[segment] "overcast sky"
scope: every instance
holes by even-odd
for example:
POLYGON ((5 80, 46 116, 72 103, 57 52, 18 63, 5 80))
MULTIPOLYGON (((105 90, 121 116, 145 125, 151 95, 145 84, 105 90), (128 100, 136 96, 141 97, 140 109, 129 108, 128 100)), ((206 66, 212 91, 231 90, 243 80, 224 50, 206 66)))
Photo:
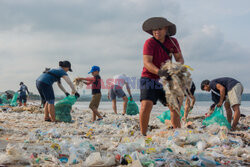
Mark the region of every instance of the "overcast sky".
MULTIPOLYGON (((225 0, 212 0, 208 1, 190 0, 70 0, 0 0, 0 85, 0 91, 4 91, 8 89, 18 90, 20 81, 24 82, 32 92, 37 93, 35 85, 35 80, 41 73, 45 67, 57 67, 60 60, 69 60, 72 64, 73 73, 69 73, 72 79, 78 76, 86 76, 92 65, 97 65, 101 67, 101 75, 104 80, 117 74, 122 73, 139 78, 142 70, 142 52, 144 41, 151 37, 141 29, 142 25, 144 21, 150 17, 160 16, 165 17, 177 25, 177 33, 175 36, 179 42, 186 63, 195 69, 192 73, 192 77, 197 86, 199 92, 200 90, 200 82, 204 79, 213 79, 218 77, 227 76, 235 78, 242 82, 246 92, 250 93, 250 72, 249 68, 250 58, 250 24, 249 20, 250 16, 250 0, 233 1, 225 0)), ((55 84, 55 89, 58 95, 62 93, 57 89, 55 84)))

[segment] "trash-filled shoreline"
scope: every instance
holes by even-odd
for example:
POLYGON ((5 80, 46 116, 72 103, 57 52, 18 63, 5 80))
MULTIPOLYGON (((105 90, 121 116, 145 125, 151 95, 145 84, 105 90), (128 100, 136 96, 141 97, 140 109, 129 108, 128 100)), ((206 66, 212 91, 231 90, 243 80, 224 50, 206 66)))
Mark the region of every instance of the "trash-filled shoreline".
POLYGON ((140 134, 138 115, 133 116, 117 114, 116 116, 111 110, 105 113, 104 119, 100 121, 91 122, 91 118, 92 114, 90 110, 80 110, 73 107, 72 117, 73 123, 65 123, 61 122, 57 123, 45 122, 42 109, 33 105, 25 107, 0 107, 0 165, 39 166, 135 166, 143 166, 151 167, 164 166, 250 166, 250 149, 249 145, 250 137, 249 130, 250 116, 240 118, 240 122, 237 131, 229 131, 226 127, 215 124, 205 127, 202 123, 204 117, 198 116, 189 118, 189 122, 185 125, 182 121, 182 129, 172 129, 169 122, 161 123, 157 117, 160 114, 152 113, 150 119, 148 136, 145 137, 140 134))

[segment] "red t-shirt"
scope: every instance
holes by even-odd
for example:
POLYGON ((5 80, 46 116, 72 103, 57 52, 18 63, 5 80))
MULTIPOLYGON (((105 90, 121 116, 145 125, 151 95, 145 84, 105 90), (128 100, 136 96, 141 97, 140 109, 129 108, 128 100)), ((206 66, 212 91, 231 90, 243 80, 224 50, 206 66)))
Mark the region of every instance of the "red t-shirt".
MULTIPOLYGON (((152 38, 150 38, 145 42, 143 50, 143 55, 148 55, 153 56, 153 60, 152 61, 155 66, 159 68, 161 68, 162 64, 163 64, 168 60, 170 60, 170 58, 167 54, 162 48, 159 43, 158 43, 152 38)), ((163 43, 168 50, 172 53, 177 53, 180 51, 181 52, 178 42, 175 38, 171 37, 170 36, 171 40, 168 38, 166 38, 164 43, 163 43), (177 46, 178 48, 178 49, 176 48, 177 46), (174 45, 173 43, 174 41, 174 45), (179 48, 179 51, 178 50, 179 48)), ((143 68, 143 69, 141 77, 146 77, 152 79, 159 79, 159 76, 150 72, 144 67, 143 68)))

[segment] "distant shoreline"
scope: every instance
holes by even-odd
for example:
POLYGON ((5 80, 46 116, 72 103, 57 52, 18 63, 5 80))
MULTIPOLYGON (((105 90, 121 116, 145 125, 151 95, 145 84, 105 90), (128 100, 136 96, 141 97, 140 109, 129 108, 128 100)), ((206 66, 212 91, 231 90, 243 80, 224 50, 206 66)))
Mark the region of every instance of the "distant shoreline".
MULTIPOLYGON (((209 93, 195 93, 196 101, 211 101, 211 94, 209 93)), ((81 93, 80 99, 79 97, 78 101, 91 101, 92 96, 91 94, 83 95, 81 93)), ((29 100, 40 100, 40 96, 38 94, 30 93, 29 98, 29 100)), ((249 101, 250 103, 250 93, 244 93, 242 96, 242 101, 249 101)), ((134 101, 140 101, 140 94, 138 93, 133 94, 132 92, 133 97, 134 101)), ((107 93, 103 93, 102 96, 102 101, 110 101, 107 96, 107 93)), ((56 96, 56 100, 60 100, 64 98, 66 96, 62 95, 60 96, 56 96)), ((15 92, 11 90, 7 90, 12 94, 16 93, 15 92)), ((118 98, 117 101, 121 101, 123 100, 118 98)), ((0 93, 0 94, 1 95, 3 92, 0 93)))

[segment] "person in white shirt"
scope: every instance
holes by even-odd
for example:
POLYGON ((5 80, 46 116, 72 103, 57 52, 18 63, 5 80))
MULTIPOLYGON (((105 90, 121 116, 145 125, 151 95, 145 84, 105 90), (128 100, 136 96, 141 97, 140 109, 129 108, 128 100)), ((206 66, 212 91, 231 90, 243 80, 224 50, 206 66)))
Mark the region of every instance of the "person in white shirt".
POLYGON ((110 88, 108 92, 108 98, 112 100, 112 106, 115 113, 116 114, 117 114, 116 97, 124 99, 123 100, 123 113, 121 114, 125 115, 126 114, 126 110, 128 99, 124 91, 123 90, 123 86, 126 85, 126 88, 131 99, 132 101, 132 97, 129 84, 129 78, 124 74, 120 74, 122 75, 117 75, 113 77, 113 83, 110 88))

